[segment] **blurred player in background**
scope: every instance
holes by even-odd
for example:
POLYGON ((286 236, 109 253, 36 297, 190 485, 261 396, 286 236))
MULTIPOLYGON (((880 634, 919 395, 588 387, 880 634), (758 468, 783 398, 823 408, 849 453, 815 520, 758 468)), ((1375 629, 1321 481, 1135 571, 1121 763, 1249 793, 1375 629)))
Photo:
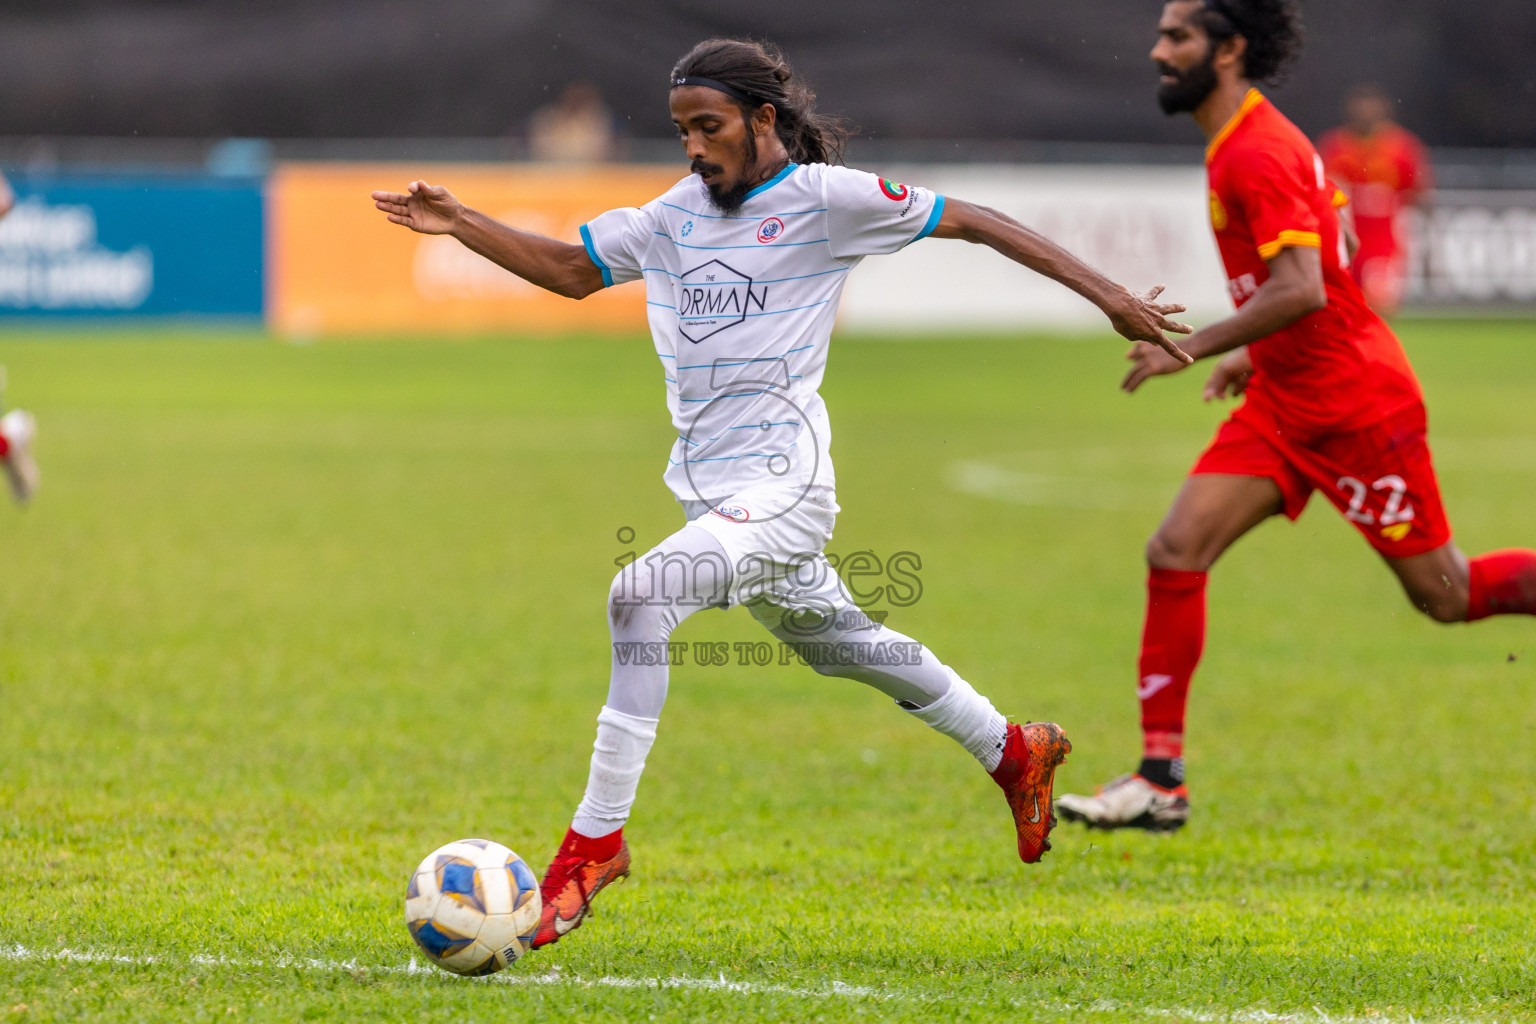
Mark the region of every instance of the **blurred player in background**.
POLYGON ((528 134, 530 155, 537 161, 572 164, 600 163, 616 159, 619 155, 614 116, 604 102, 597 86, 587 80, 568 84, 556 103, 539 108, 530 118, 528 134))
MULTIPOLYGON (((645 280, 651 329, 676 433, 664 479, 683 507, 688 524, 616 576, 607 601, 613 652, 608 698, 601 712, 586 793, 542 884, 544 914, 533 945, 551 944, 579 925, 598 890, 630 869, 623 833, 669 686, 667 657, 650 658, 693 611, 739 604, 823 674, 851 678, 877 688, 919 720, 963 745, 1002 788, 1011 810, 1020 859, 1032 864, 1048 849, 1052 776, 1071 747, 1058 725, 1008 723, 989 701, 926 647, 868 618, 852 601, 823 553, 838 512, 830 451, 831 427, 819 390, 843 282, 864 256, 894 252, 930 235, 979 243, 1072 289, 1096 304, 1121 334, 1187 359, 1162 331, 1188 331, 1166 318, 1184 308, 1129 293, 1051 242, 995 211, 838 165, 844 134, 836 122, 814 111, 814 95, 774 48, 747 41, 703 42, 677 64, 670 78, 670 113, 694 172, 645 207, 608 211, 581 228, 583 244, 570 244, 508 227, 460 204, 445 188, 414 182, 407 193, 374 192, 373 199, 391 221, 425 233, 445 233, 527 281, 575 299, 627 281, 645 280)), ((730 734, 718 739, 726 751, 744 738, 730 734)))
MULTIPOLYGON (((1321 159, 1303 134, 1254 88, 1254 82, 1274 82, 1300 49, 1301 26, 1292 0, 1172 0, 1164 8, 1152 57, 1162 75, 1158 98, 1166 113, 1190 112, 1208 139, 1209 211, 1238 312, 1191 335, 1183 347, 1198 358, 1222 355, 1205 388, 1205 399, 1247 395, 1198 462, 1148 546, 1148 602, 1138 673, 1144 741, 1141 766, 1089 796, 1063 795, 1057 805, 1064 817, 1101 828, 1179 829, 1190 815, 1183 760, 1186 698, 1205 640, 1207 571, 1234 542, 1272 515, 1299 516, 1313 490, 1321 491, 1366 538, 1397 576, 1413 605, 1440 623, 1464 622, 1500 614, 1536 614, 1536 550, 1505 550, 1468 560, 1453 542, 1428 449, 1422 393, 1404 351, 1389 327, 1370 309, 1343 265, 1341 227, 1321 159)), ((1138 342, 1123 389, 1131 393, 1151 377, 1179 372, 1186 365, 1138 342)))
MULTIPOLYGON (((35 417, 23 410, 17 409, 0 416, 0 468, 4 473, 14 498, 23 505, 29 501, 37 485, 38 471, 32 452, 32 445, 36 430, 35 417)), ((0 174, 0 221, 11 211, 15 201, 14 194, 4 176, 0 174)), ((4 369, 0 366, 0 409, 2 409, 6 379, 4 369)))
POLYGON ((1411 240, 1404 213, 1425 203, 1433 184, 1432 169, 1420 140, 1392 120, 1393 102, 1382 88, 1372 85, 1361 85, 1351 91, 1346 102, 1347 124, 1326 134, 1319 145, 1326 172, 1345 190, 1359 245, 1350 269, 1371 308, 1385 316, 1394 316, 1400 306, 1407 274, 1411 240))

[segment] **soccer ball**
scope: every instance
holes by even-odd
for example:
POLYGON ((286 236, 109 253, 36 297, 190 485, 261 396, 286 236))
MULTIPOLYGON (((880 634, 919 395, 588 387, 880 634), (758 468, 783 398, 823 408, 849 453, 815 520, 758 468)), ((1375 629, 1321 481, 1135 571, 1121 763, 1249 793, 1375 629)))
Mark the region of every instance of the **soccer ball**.
POLYGON ((538 926, 542 906, 537 880, 526 863, 508 847, 483 839, 464 839, 447 844, 426 857, 412 875, 406 893, 405 920, 412 939, 431 961, 453 973, 471 976, 490 975, 511 964, 529 950, 538 926))

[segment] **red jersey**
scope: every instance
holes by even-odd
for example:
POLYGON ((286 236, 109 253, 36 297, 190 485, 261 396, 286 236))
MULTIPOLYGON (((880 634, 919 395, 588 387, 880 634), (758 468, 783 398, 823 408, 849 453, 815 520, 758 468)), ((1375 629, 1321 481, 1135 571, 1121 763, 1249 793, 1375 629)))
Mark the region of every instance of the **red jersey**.
POLYGON ((1422 393, 1402 346, 1385 322, 1369 309, 1357 284, 1349 277, 1334 200, 1336 192, 1325 176, 1322 160, 1305 135, 1256 90, 1251 90, 1237 113, 1213 139, 1207 150, 1211 219, 1235 304, 1242 306, 1269 279, 1268 261, 1288 246, 1320 249, 1327 306, 1248 346, 1255 370, 1247 391, 1247 404, 1299 439, 1361 429, 1422 401, 1422 393))
POLYGON ((1349 129, 1337 129, 1323 136, 1319 146, 1327 173, 1342 185, 1351 199, 1356 220, 1390 220, 1432 187, 1432 173, 1424 148, 1417 138, 1401 127, 1388 124, 1369 136, 1361 136, 1349 129))

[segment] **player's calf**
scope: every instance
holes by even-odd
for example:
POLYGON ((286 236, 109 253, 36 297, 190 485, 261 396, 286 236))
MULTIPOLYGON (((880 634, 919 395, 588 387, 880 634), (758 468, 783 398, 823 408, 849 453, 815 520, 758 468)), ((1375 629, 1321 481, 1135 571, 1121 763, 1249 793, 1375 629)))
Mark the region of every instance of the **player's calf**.
POLYGON ((1469 567, 1469 595, 1467 621, 1475 621, 1495 615, 1508 614, 1536 615, 1536 551, 1525 549, 1509 549, 1488 553, 1471 560, 1469 567))

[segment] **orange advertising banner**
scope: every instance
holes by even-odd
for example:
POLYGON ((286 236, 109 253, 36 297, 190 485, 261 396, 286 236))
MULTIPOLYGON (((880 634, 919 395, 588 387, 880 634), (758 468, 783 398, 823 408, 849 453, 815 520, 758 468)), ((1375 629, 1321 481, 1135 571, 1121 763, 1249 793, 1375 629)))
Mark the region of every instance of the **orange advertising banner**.
POLYGON ((614 166, 583 168, 517 165, 291 164, 279 166, 268 184, 268 320, 274 332, 293 337, 365 333, 460 334, 464 333, 593 331, 636 332, 645 330, 645 295, 640 283, 607 289, 579 302, 550 293, 513 276, 448 237, 421 235, 387 221, 369 197, 374 189, 401 191, 415 178, 446 186, 464 203, 514 226, 580 244, 579 226, 608 209, 641 205, 661 194, 687 172, 685 168, 614 166))

